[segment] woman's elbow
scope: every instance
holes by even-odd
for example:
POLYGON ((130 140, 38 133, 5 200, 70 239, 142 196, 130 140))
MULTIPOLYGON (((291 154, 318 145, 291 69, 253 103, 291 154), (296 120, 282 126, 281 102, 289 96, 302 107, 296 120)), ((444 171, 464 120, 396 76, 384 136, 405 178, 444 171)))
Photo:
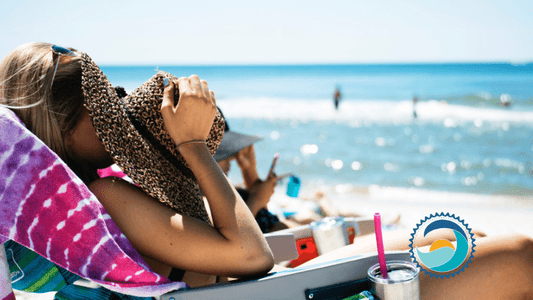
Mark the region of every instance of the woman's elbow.
POLYGON ((259 258, 256 263, 257 271, 258 274, 265 274, 269 272, 274 266, 275 262, 274 263, 274 258, 272 253, 269 248, 266 252, 259 256, 259 258))
POLYGON ((266 249, 253 254, 248 255, 244 261, 242 273, 239 277, 254 277, 263 275, 269 272, 273 268, 274 264, 274 258, 272 253, 270 249, 266 249))

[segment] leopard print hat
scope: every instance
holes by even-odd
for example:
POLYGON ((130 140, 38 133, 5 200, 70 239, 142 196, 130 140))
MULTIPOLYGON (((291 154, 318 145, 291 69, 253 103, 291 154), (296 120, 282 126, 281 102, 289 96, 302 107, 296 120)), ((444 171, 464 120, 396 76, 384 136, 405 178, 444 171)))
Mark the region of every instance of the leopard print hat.
MULTIPOLYGON (((170 206, 178 212, 210 223, 204 204, 201 198, 199 185, 184 159, 178 151, 175 144, 165 129, 160 111, 164 88, 163 79, 167 77, 176 82, 178 78, 168 73, 160 71, 149 80, 124 98, 119 98, 110 82, 100 69, 87 54, 82 53, 82 88, 86 107, 89 111, 92 123, 100 140, 115 162, 127 175, 149 195, 170 206)), ((220 144, 224 131, 225 121, 218 110, 207 140, 207 146, 213 155, 220 144)), ((179 98, 179 92, 177 88, 175 98, 179 98)))

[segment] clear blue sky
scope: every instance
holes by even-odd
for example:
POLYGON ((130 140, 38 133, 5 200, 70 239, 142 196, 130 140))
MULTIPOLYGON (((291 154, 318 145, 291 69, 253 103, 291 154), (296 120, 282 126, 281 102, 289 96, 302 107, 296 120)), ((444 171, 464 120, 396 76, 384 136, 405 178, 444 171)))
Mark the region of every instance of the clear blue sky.
POLYGON ((88 53, 98 64, 288 64, 311 63, 361 63, 498 61, 533 62, 533 1, 501 0, 357 0, 253 1, 166 1, 109 1, 99 0, 77 1, 45 1, 1 0, 0 5, 0 58, 4 56, 15 47, 26 42, 43 41, 76 48, 88 53))

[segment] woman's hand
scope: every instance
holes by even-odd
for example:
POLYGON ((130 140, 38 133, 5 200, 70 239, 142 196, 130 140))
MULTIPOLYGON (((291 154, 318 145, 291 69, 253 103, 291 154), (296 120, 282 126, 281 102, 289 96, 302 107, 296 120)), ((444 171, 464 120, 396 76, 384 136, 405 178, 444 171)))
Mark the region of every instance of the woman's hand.
POLYGON ((161 111, 166 130, 177 145, 194 140, 202 141, 206 140, 212 126, 215 117, 216 109, 216 103, 214 93, 208 89, 207 81, 199 79, 198 75, 192 75, 188 78, 184 77, 178 78, 179 98, 178 105, 174 108, 174 83, 166 77, 165 82, 164 94, 161 111))
POLYGON ((263 181, 259 179, 249 188, 250 195, 246 203, 254 216, 255 217, 260 210, 266 208, 271 198, 274 193, 275 187, 277 183, 278 177, 274 174, 270 177, 263 181))

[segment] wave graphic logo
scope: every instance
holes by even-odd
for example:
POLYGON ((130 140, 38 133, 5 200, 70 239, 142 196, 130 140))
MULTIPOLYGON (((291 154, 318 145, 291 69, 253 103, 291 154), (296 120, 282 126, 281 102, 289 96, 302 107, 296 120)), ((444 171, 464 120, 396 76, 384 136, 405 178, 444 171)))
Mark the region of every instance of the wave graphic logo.
POLYGON ((410 244, 410 253, 416 264, 427 274, 440 278, 454 276, 464 270, 472 260, 475 245, 473 235, 470 228, 464 222, 454 215, 440 213, 426 218, 419 223, 411 235, 410 244), (456 243, 455 245, 447 239, 435 239, 431 245, 428 252, 424 252, 417 248, 412 246, 420 240, 426 238, 431 238, 437 234, 443 235, 452 232, 455 237, 456 243))

